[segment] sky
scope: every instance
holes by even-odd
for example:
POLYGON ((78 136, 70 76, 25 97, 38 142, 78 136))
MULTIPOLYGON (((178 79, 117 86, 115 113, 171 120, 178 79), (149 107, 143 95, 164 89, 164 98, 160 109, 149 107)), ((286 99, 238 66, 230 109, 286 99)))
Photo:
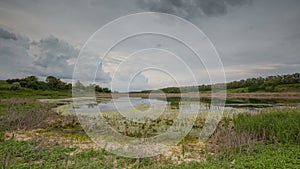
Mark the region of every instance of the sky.
POLYGON ((300 1, 296 0, 160 0, 57 0, 50 1, 42 0, 0 0, 0 79, 17 78, 34 75, 42 79, 51 75, 70 82, 78 74, 75 79, 91 81, 92 77, 100 85, 122 91, 129 90, 140 90, 170 86, 183 86, 224 81, 223 76, 223 68, 226 76, 226 82, 251 77, 264 76, 299 72, 300 64, 300 1), (118 41, 119 36, 142 30, 150 30, 166 31, 170 35, 176 34, 183 39, 193 37, 192 43, 196 51, 200 51, 204 63, 196 59, 193 53, 176 40, 155 34, 146 34, 129 38, 111 49, 104 59, 103 55, 106 45, 118 41), (136 17, 134 25, 132 21, 120 23, 119 27, 109 27, 97 33, 96 31, 112 21, 124 16, 141 12, 160 12, 172 15, 156 15, 155 18, 146 16, 136 17), (223 67, 218 64, 209 64, 215 61, 210 53, 213 48, 209 47, 209 41, 217 51, 223 67), (193 24, 205 34, 199 35, 188 28, 193 24), (189 22, 183 22, 176 20, 174 16, 182 18, 189 22), (81 50, 84 55, 84 60, 78 59, 81 50), (81 68, 80 71, 74 72, 75 68, 81 68))

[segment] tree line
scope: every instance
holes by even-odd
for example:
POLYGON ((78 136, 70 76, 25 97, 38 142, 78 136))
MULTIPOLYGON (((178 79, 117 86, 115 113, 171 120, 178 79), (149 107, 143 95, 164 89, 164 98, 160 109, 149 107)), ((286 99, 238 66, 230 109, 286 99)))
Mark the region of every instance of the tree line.
MULTIPOLYGON (((54 91, 71 90, 72 88, 72 84, 70 83, 65 82, 60 79, 53 76, 48 76, 45 81, 43 81, 39 80, 36 76, 28 76, 24 78, 8 79, 6 81, 9 85, 10 83, 10 89, 13 90, 17 90, 23 88, 27 88, 37 90, 49 90, 54 91)), ((110 89, 106 88, 103 88, 98 85, 94 84, 91 84, 87 86, 83 85, 80 81, 75 82, 75 87, 79 87, 83 89, 92 89, 96 91, 96 92, 100 92, 111 93, 110 89)))
MULTIPOLYGON (((279 75, 273 76, 250 78, 245 79, 231 82, 227 83, 226 84, 227 89, 243 89, 239 92, 251 92, 262 91, 271 92, 275 91, 275 87, 279 85, 290 84, 295 84, 300 83, 300 73, 295 73, 293 74, 279 75)), ((196 86, 178 87, 169 87, 161 89, 165 93, 196 92, 211 91, 212 87, 211 85, 207 85, 203 84, 203 85, 196 86)), ((143 90, 145 91, 140 91, 143 93, 149 93, 153 90, 143 90)), ((217 87, 225 84, 214 84, 214 88, 219 88, 217 87)))
POLYGON ((292 74, 280 75, 272 76, 268 76, 264 78, 263 77, 253 78, 249 78, 245 80, 234 81, 227 84, 227 88, 230 89, 244 88, 248 88, 248 92, 263 91, 267 91, 271 92, 274 91, 275 87, 279 85, 288 84, 293 84, 300 83, 300 73, 296 73, 292 74))

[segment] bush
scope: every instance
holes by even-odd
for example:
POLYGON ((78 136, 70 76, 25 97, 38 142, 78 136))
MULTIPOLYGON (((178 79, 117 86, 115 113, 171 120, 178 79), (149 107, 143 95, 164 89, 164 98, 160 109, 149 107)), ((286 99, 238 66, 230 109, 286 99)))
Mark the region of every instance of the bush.
POLYGON ((17 90, 21 89, 21 86, 19 82, 12 82, 14 83, 10 86, 10 90, 17 90))

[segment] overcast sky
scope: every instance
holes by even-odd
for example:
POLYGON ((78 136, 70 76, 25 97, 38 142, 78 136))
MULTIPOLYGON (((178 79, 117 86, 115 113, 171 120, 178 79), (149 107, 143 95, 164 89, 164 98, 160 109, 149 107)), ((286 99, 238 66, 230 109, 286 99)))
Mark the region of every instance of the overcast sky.
MULTIPOLYGON (((101 27, 117 18, 130 14, 149 11, 166 13, 182 17, 195 25, 205 33, 219 53, 228 81, 237 80, 244 78, 299 72, 300 64, 300 0, 294 0, 150 0, 53 0, 49 1, 43 0, 0 0, 0 79, 23 77, 29 75, 35 75, 41 78, 51 75, 68 80, 72 79, 74 66, 80 50, 90 36, 101 27)), ((130 78, 133 85, 129 86, 133 90, 178 85, 191 85, 195 77, 198 84, 209 83, 208 76, 205 72, 205 66, 195 62, 192 57, 190 52, 182 48, 178 43, 166 38, 154 36, 142 36, 138 38, 132 38, 111 50, 109 57, 99 65, 96 75, 96 82, 108 87, 112 84, 112 79, 117 86, 115 90, 124 90, 130 78), (177 65, 182 65, 182 61, 191 68, 185 69, 177 65), (157 67, 165 70, 160 71, 144 68, 157 67), (135 55, 129 55, 138 50, 142 51, 135 55), (152 47, 156 50, 142 50, 152 47), (196 77, 190 76, 190 69, 196 77), (173 54, 178 55, 177 60, 173 54), (139 73, 141 69, 146 69, 139 73)), ((162 17, 158 23, 141 19, 136 21, 144 22, 145 27, 149 28, 161 25, 169 25, 171 31, 176 31, 172 24, 172 20, 162 17)), ((222 69, 211 67, 211 76, 217 76, 222 73, 222 69)), ((127 27, 121 27, 119 31, 134 30, 139 30, 138 24, 127 27)), ((105 41, 116 38, 115 29, 111 34, 107 32, 105 41)), ((182 36, 193 36, 191 31, 182 31, 182 36)), ((101 57, 100 51, 95 51, 95 57, 101 57)), ((199 42, 199 46, 204 45, 205 41, 199 42)), ((92 60, 84 65, 94 64, 92 60)))

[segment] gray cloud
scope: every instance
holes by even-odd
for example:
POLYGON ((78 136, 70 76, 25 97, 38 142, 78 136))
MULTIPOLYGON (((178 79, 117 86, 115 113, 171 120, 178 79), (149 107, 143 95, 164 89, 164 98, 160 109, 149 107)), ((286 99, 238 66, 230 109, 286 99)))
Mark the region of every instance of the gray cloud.
POLYGON ((34 63, 36 65, 44 68, 53 67, 63 67, 68 66, 68 60, 76 58, 79 52, 79 50, 71 46, 67 43, 53 36, 50 36, 50 37, 43 39, 38 42, 31 43, 34 45, 38 48, 37 54, 34 54, 35 58, 34 63))
MULTIPOLYGON (((0 65, 0 78, 2 79, 19 77, 23 77, 29 75, 35 75, 41 77, 45 77, 51 75, 64 79, 72 79, 73 74, 73 70, 75 63, 77 57, 79 53, 79 49, 60 39, 56 37, 52 36, 47 37, 42 39, 38 41, 30 41, 27 37, 19 35, 4 29, 0 27, 0 56, 1 60, 0 65)), ((109 74, 104 72, 103 71, 101 66, 99 66, 98 73, 100 77, 96 77, 99 82, 106 81, 110 79, 109 74)))
POLYGON ((15 77, 20 77, 24 75, 23 71, 22 73, 22 68, 23 68, 25 64, 29 65, 29 58, 30 58, 27 52, 30 46, 30 42, 28 38, 8 31, 0 28, 0 59, 1 57, 0 66, 0 78, 15 77))
POLYGON ((160 12, 172 14, 189 19, 194 17, 205 16, 217 16, 226 14, 231 7, 240 6, 248 3, 252 0, 142 0, 138 1, 139 6, 144 9, 156 12, 160 12))
POLYGON ((72 79, 72 75, 73 71, 74 61, 80 51, 66 42, 57 38, 52 36, 39 40, 38 42, 32 42, 29 52, 32 58, 32 63, 31 67, 27 69, 28 73, 37 74, 41 76, 47 76, 52 75, 67 79, 72 79))
POLYGON ((17 39, 16 35, 5 30, 1 28, 0 29, 0 38, 4 39, 8 39, 17 40, 17 39))
MULTIPOLYGON (((42 76, 47 76, 52 75, 57 76, 61 78, 68 79, 73 79, 73 74, 74 66, 79 53, 79 49, 74 47, 68 43, 64 41, 53 36, 51 36, 40 40, 37 42, 33 42, 31 47, 33 58, 34 56, 33 62, 34 66, 30 71, 35 74, 38 73, 42 76)), ((110 77, 108 73, 103 72, 102 65, 98 66, 96 81, 99 82, 106 82, 110 80, 110 77)), ((91 74, 95 72, 87 71, 88 66, 95 63, 92 61, 86 60, 84 64, 87 65, 86 69, 81 70, 91 74)), ((80 62, 76 64, 81 64, 80 62)))

